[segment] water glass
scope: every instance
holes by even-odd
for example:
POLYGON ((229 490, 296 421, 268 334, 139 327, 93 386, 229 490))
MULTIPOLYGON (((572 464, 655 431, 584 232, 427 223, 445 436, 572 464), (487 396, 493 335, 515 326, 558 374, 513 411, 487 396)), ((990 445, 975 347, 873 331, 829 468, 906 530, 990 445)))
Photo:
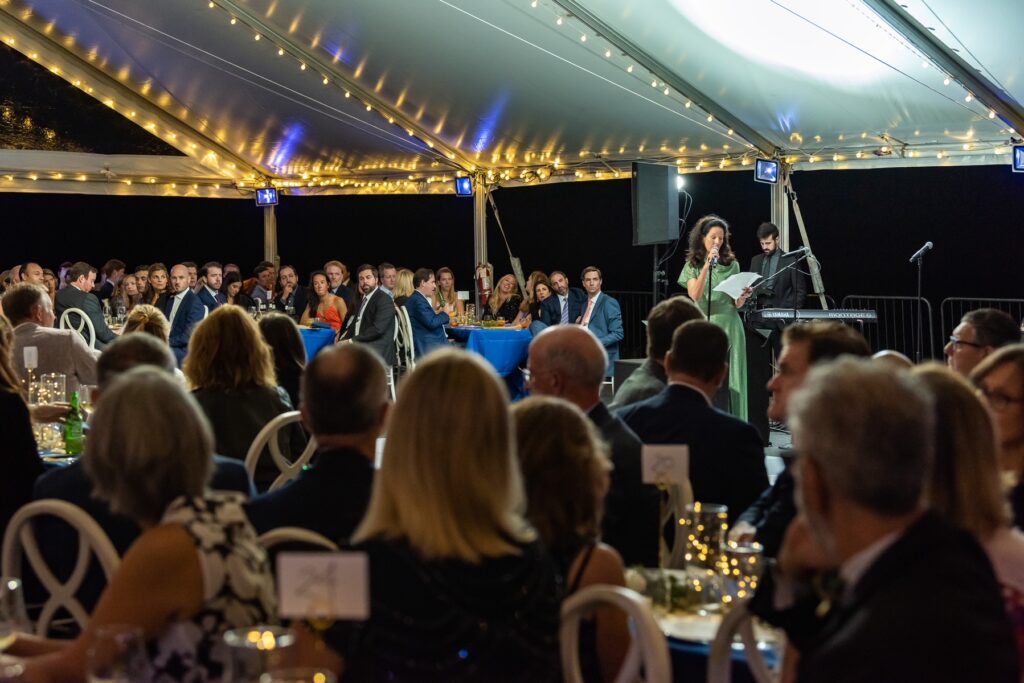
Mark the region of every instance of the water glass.
POLYGON ((142 630, 138 626, 110 624, 96 628, 86 654, 86 678, 89 683, 131 683, 149 679, 149 664, 142 630))
POLYGON ((721 563, 723 578, 723 604, 727 606, 732 603, 749 597, 756 589, 764 567, 763 558, 763 547, 757 543, 739 543, 730 541, 723 545, 721 563))
POLYGON ((20 579, 13 577, 0 577, 0 653, 12 645, 16 639, 18 633, 26 633, 31 631, 31 627, 26 610, 22 585, 20 579))
POLYGON ((39 386, 38 403, 45 404, 51 404, 65 402, 67 401, 67 382, 66 375, 62 373, 45 373, 40 376, 39 386))
POLYGON ((224 683, 263 683, 265 674, 278 669, 283 669, 286 664, 286 658, 294 652, 295 638, 294 634, 286 628, 274 626, 255 626, 250 628, 233 629, 225 632, 223 639, 228 648, 225 670, 223 679, 224 683))
POLYGON ((718 570, 719 553, 728 527, 728 507, 724 505, 695 503, 686 505, 680 520, 687 543, 685 558, 687 566, 707 570, 718 570))
POLYGON ((275 669, 261 676, 260 683, 336 683, 337 680, 333 673, 325 669, 309 668, 293 668, 291 669, 275 669))

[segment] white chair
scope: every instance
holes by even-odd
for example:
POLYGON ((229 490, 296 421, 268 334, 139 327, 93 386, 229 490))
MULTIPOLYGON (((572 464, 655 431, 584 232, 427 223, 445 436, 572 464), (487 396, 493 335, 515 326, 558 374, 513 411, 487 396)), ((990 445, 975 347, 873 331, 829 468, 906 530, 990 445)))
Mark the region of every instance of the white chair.
POLYGON ((86 313, 81 309, 72 307, 64 310, 59 319, 59 329, 71 329, 82 335, 89 344, 90 348, 95 349, 96 333, 93 323, 86 313), (77 326, 73 324, 70 317, 73 314, 78 316, 78 322, 77 326), (87 329, 88 334, 84 333, 87 329))
POLYGON ((394 367, 386 367, 386 382, 390 397, 393 402, 396 398, 396 392, 394 374, 394 367))
POLYGON ((281 473, 267 490, 272 491, 278 488, 298 475, 305 464, 309 462, 317 447, 315 440, 310 436, 306 449, 291 463, 281 452, 279 438, 280 432, 301 419, 299 411, 289 411, 279 415, 266 424, 255 437, 247 453, 244 464, 250 478, 255 478, 256 468, 264 448, 268 449, 275 465, 281 473))
POLYGON ((203 319, 204 317, 204 319, 208 317, 210 310, 208 306, 204 305, 203 304, 204 314, 203 319))
POLYGON ((49 595, 43 606, 35 626, 35 635, 45 636, 58 609, 65 608, 81 629, 85 629, 89 615, 75 596, 89 569, 91 556, 95 555, 108 579, 120 565, 120 557, 105 533, 92 517, 80 508, 68 502, 54 499, 44 499, 27 504, 19 509, 8 525, 0 554, 0 570, 4 576, 22 576, 22 554, 28 558, 31 568, 49 595), (74 568, 66 583, 62 583, 56 578, 41 554, 32 526, 33 519, 41 516, 54 516, 64 521, 78 532, 78 554, 74 568))
POLYGON ((583 679, 579 659, 579 630, 581 618, 599 606, 610 605, 625 611, 632 622, 633 639, 623 665, 615 679, 615 683, 624 683, 638 680, 642 668, 645 680, 651 683, 664 683, 672 680, 671 663, 667 641, 644 598, 632 590, 617 586, 595 585, 583 589, 567 598, 561 608, 560 642, 563 680, 569 683, 582 683, 583 679))
POLYGON ((724 616, 711 646, 708 662, 707 683, 731 683, 732 649, 735 636, 739 635, 744 648, 747 662, 754 679, 758 683, 777 683, 781 679, 766 663, 762 652, 759 648, 753 628, 753 617, 747 608, 749 598, 735 602, 724 616))
POLYGON ((415 355, 414 340, 411 323, 407 310, 403 307, 397 307, 397 313, 396 330, 397 336, 398 364, 407 371, 412 371, 415 367, 415 355))
POLYGON ((258 541, 268 551, 280 544, 299 543, 316 547, 331 551, 338 551, 338 545, 317 532, 299 527, 280 527, 271 530, 259 536, 258 541))

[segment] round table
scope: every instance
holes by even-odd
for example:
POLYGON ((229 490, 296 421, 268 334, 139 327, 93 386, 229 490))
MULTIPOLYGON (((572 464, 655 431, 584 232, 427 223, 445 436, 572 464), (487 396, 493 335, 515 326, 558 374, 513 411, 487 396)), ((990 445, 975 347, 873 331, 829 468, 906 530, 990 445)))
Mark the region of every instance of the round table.
POLYGON ((333 344, 337 333, 332 328, 312 328, 300 326, 300 331, 306 351, 307 363, 311 361, 321 350, 333 344))

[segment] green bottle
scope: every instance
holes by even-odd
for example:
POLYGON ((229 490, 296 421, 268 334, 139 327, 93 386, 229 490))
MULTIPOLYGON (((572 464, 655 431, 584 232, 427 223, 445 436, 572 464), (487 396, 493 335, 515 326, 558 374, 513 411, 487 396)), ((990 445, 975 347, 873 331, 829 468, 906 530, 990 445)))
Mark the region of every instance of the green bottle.
POLYGON ((76 391, 71 393, 70 404, 70 409, 67 415, 64 428, 64 442, 66 455, 81 455, 84 441, 82 412, 80 408, 79 393, 76 391))

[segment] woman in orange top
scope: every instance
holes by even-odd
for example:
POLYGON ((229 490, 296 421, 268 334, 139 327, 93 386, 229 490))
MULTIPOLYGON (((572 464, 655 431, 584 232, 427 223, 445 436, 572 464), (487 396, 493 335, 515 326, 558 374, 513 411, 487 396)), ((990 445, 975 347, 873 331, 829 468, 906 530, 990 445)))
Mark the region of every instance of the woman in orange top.
POLYGON ((310 292, 307 308, 303 311, 300 321, 300 325, 308 325, 315 321, 328 324, 336 332, 340 330, 347 315, 347 308, 343 299, 330 293, 328 281, 325 273, 321 269, 311 273, 310 292))

